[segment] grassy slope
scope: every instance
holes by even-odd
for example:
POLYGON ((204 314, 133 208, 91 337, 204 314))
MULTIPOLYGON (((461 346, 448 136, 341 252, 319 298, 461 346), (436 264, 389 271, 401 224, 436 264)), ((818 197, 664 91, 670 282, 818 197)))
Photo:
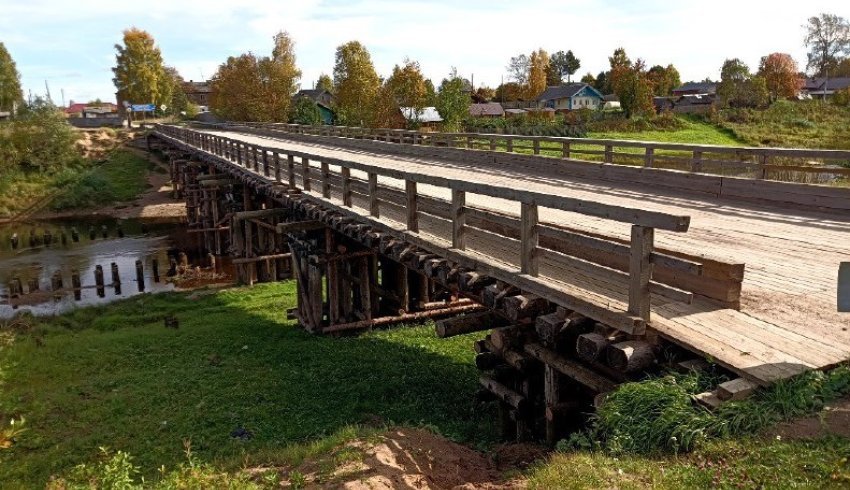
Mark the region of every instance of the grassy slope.
POLYGON ((850 108, 837 107, 831 104, 826 104, 817 101, 797 102, 779 101, 766 110, 734 110, 721 112, 718 124, 731 132, 742 141, 751 146, 762 146, 831 149, 850 149, 850 108))
POLYGON ((112 152, 104 162, 83 175, 77 180, 66 188, 51 204, 51 208, 56 210, 83 209, 108 204, 133 200, 147 188, 147 175, 153 168, 152 163, 132 152, 120 149, 112 152))
POLYGON ((376 421, 427 425, 455 439, 481 444, 492 438, 492 414, 473 410, 472 400, 477 378, 468 336, 445 341, 434 338, 432 327, 374 332, 359 337, 335 338, 310 336, 285 319, 285 310, 295 304, 291 282, 194 298, 187 294, 138 297, 111 306, 78 310, 42 325, 1 354, 0 416, 25 416, 28 429, 11 451, 0 450, 0 487, 43 485, 49 476, 96 458, 98 445, 129 452, 150 478, 163 463, 171 467, 184 460, 183 442, 190 439, 195 457, 230 470, 250 461, 275 461, 303 453, 304 448, 280 451, 285 446, 302 441, 321 441, 323 436, 336 433, 334 444, 349 425, 376 421), (179 330, 164 329, 161 317, 174 312, 180 320, 179 330), (246 441, 231 437, 232 430, 245 428, 254 435, 246 441))

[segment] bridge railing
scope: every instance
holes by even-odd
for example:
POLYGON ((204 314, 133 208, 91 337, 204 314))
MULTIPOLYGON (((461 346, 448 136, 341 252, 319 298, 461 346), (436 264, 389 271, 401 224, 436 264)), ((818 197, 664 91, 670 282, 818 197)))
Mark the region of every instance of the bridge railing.
POLYGON ((709 174, 802 183, 826 184, 841 179, 850 179, 850 150, 834 150, 740 147, 603 139, 515 135, 503 134, 422 132, 411 130, 334 126, 320 126, 274 123, 225 123, 225 125, 249 127, 280 131, 286 133, 371 140, 402 144, 432 146, 539 155, 558 158, 709 174))
MULTIPOLYGON (((402 180, 404 197, 402 208, 404 232, 420 234, 420 220, 427 214, 431 220, 434 216, 421 211, 422 200, 434 198, 420 193, 419 186, 431 186, 448 190, 450 194, 449 205, 450 247, 443 251, 466 258, 467 237, 475 228, 468 225, 468 219, 477 209, 467 205, 467 193, 516 202, 519 206, 519 233, 518 248, 519 276, 530 291, 559 304, 569 303, 577 311, 585 310, 591 318, 610 317, 609 324, 626 332, 642 333, 650 317, 650 290, 689 302, 689 293, 652 281, 653 265, 657 263, 685 271, 700 267, 690 261, 658 253, 654 249, 655 229, 683 232, 689 229, 690 217, 589 201, 510 187, 460 180, 327 157, 298 151, 264 147, 219 135, 173 126, 157 125, 158 133, 215 156, 289 187, 319 194, 326 200, 332 201, 332 190, 343 208, 354 209, 354 196, 367 215, 377 219, 382 217, 386 184, 379 186, 379 181, 402 180), (631 225, 630 243, 624 247, 628 256, 628 273, 588 261, 571 258, 562 252, 541 246, 541 231, 547 229, 539 221, 539 207, 575 213, 631 225), (585 274, 626 284, 628 306, 623 315, 613 315, 597 302, 571 296, 551 296, 551 282, 540 279, 541 257, 554 257, 581 269, 585 274), (353 176, 351 171, 359 172, 360 176, 353 176)), ((505 267, 489 264, 489 273, 497 278, 501 272, 506 281, 516 280, 516 271, 505 272, 505 267)), ((492 257, 503 262, 506 257, 492 257)), ((485 267, 477 258, 477 266, 485 267)))

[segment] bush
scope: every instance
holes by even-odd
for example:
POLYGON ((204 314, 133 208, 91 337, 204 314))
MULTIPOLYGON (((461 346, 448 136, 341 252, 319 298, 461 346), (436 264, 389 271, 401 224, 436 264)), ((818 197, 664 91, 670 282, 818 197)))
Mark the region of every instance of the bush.
POLYGON ((0 126, 0 169, 12 170, 16 168, 27 171, 34 170, 44 172, 59 169, 78 162, 80 158, 74 147, 77 136, 60 111, 51 103, 39 99, 24 108, 16 119, 0 126))

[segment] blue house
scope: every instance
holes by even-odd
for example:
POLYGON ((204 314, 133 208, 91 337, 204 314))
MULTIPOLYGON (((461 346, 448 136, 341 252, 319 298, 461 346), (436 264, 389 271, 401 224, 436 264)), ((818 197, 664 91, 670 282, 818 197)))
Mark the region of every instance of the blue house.
POLYGON ((571 83, 558 86, 551 86, 538 96, 536 100, 539 108, 549 108, 558 111, 566 111, 586 108, 595 110, 604 104, 603 95, 597 90, 588 84, 582 83, 571 83))

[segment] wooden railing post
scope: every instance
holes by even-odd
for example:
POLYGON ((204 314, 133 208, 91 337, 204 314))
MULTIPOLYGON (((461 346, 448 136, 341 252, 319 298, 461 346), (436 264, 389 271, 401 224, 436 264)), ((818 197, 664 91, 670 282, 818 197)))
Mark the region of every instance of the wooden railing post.
POLYGON ((507 136, 506 141, 506 152, 511 153, 514 151, 513 144, 513 138, 507 136))
POLYGON ((380 217, 378 193, 378 178, 377 174, 373 172, 368 172, 368 185, 369 203, 370 215, 376 217, 380 217))
POLYGON ((605 145, 604 154, 604 162, 607 163, 613 163, 613 146, 609 144, 605 145))
POLYGON ((762 179, 767 179, 767 166, 769 163, 769 155, 765 153, 759 154, 759 170, 757 173, 757 178, 762 179))
POLYGON ((265 148, 261 148, 262 156, 263 168, 263 172, 264 176, 269 177, 270 175, 270 169, 268 157, 268 153, 265 148))
POLYGON ((297 188, 296 182, 295 167, 295 159, 294 155, 290 154, 287 157, 287 168, 289 187, 294 189, 297 188))
POLYGON ((562 144, 562 157, 565 158, 570 158, 571 149, 570 146, 570 142, 565 140, 562 144))
POLYGON ((452 189, 451 215, 452 221, 452 247, 459 250, 465 250, 466 246, 466 242, 465 238, 466 232, 466 195, 465 191, 452 189))
POLYGON ((310 171, 309 159, 306 157, 302 157, 302 172, 303 188, 306 192, 311 190, 310 179, 309 175, 310 171))
POLYGON ((693 153, 692 172, 702 172, 702 158, 703 152, 699 150, 695 150, 693 153))
POLYGON ((466 147, 469 149, 473 149, 474 147, 474 143, 473 139, 471 135, 467 135, 466 138, 466 147))
POLYGON ((652 275, 652 264, 650 259, 654 245, 654 228, 637 225, 632 225, 631 234, 630 262, 629 273, 629 301, 628 312, 648 322, 650 321, 650 293, 649 288, 652 275))
POLYGON ((256 146, 251 146, 251 152, 253 160, 253 168, 255 172, 259 172, 260 168, 258 154, 258 150, 256 146))
POLYGON ((419 230, 417 203, 417 182, 410 180, 406 180, 405 183, 406 197, 407 231, 418 232, 419 230))
POLYGON ((236 141, 236 149, 237 163, 239 167, 243 166, 242 147, 243 146, 240 142, 236 141))
POLYGON ((533 138, 533 152, 536 156, 540 154, 540 140, 535 138, 534 140, 533 138))
POLYGON ((651 168, 654 166, 654 148, 648 146, 645 151, 644 160, 644 167, 651 168))
POLYGON ((539 274, 538 246, 539 242, 538 215, 538 206, 534 203, 529 203, 523 202, 521 205, 521 272, 535 277, 539 274))
POLYGON ((497 148, 496 141, 495 137, 491 137, 493 136, 489 137, 489 147, 490 151, 496 151, 497 148))
POLYGON ((351 207, 352 205, 351 177, 350 172, 350 167, 341 167, 342 185, 342 197, 343 205, 347 207, 351 207))
POLYGON ((280 158, 279 154, 276 150, 273 154, 273 162, 275 170, 274 175, 275 173, 275 177, 274 177, 276 182, 280 182, 281 181, 281 177, 280 158))
POLYGON ((322 191, 323 198, 330 198, 330 174, 328 162, 322 161, 321 164, 322 191))

